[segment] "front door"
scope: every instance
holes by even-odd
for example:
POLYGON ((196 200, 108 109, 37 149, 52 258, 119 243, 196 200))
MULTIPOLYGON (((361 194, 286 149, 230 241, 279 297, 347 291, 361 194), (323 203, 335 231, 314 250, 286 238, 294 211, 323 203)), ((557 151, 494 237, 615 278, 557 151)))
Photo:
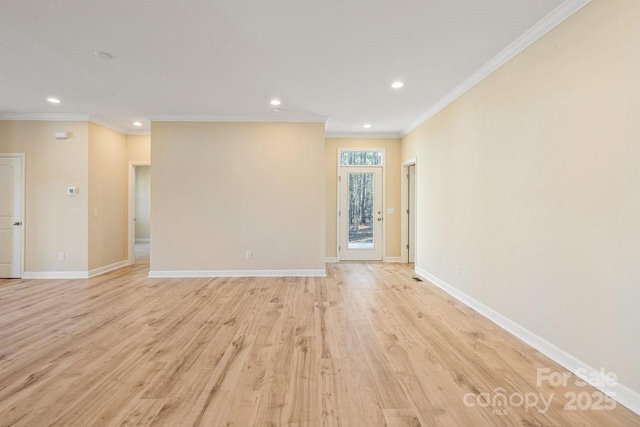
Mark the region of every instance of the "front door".
POLYGON ((22 266, 22 199, 23 195, 22 186, 22 157, 13 155, 0 155, 0 278, 20 278, 22 266))
POLYGON ((383 220, 382 167, 341 167, 340 176, 340 197, 341 201, 339 210, 340 226, 340 237, 339 250, 340 260, 370 260, 381 261, 383 253, 382 240, 383 220))

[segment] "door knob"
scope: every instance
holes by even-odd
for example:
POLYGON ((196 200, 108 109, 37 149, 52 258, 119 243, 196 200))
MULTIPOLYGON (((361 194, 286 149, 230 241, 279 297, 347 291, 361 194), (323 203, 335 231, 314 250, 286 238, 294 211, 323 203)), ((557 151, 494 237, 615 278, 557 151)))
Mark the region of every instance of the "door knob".
POLYGON ((14 222, 13 224, 14 226, 18 226, 22 225, 22 222, 14 222))
POLYGON ((380 217, 376 219, 379 221, 382 221, 383 219, 384 218, 380 217))

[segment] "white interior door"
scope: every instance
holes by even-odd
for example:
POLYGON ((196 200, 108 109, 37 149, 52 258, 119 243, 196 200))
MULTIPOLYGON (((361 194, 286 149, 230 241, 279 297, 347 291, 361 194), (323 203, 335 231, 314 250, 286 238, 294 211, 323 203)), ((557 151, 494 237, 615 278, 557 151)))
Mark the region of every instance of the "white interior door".
POLYGON ((339 210, 340 226, 340 237, 339 250, 340 260, 370 260, 381 261, 383 254, 383 224, 382 167, 341 167, 340 176, 340 206, 339 210))
POLYGON ((23 160, 21 156, 9 155, 0 155, 0 278, 20 278, 22 267, 22 228, 23 186, 22 170, 23 160))

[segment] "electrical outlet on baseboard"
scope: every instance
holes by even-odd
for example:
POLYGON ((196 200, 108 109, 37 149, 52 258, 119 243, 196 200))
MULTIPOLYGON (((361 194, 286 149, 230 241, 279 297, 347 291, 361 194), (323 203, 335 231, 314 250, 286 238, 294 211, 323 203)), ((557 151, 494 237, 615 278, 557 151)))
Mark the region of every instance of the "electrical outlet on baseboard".
POLYGON ((65 259, 65 252, 59 252, 58 256, 58 260, 60 261, 64 261, 65 259))
POLYGON ((245 253, 245 259, 249 260, 252 259, 252 252, 251 250, 247 250, 245 253))

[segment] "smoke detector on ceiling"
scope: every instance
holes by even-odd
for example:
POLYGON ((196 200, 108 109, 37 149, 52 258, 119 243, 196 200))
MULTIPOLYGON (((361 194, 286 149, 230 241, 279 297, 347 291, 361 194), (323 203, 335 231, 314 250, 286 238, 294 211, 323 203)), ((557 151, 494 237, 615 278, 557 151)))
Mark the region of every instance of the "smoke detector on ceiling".
POLYGON ((112 59, 113 57, 113 55, 107 52, 101 51, 95 51, 94 54, 97 57, 103 59, 112 59))

